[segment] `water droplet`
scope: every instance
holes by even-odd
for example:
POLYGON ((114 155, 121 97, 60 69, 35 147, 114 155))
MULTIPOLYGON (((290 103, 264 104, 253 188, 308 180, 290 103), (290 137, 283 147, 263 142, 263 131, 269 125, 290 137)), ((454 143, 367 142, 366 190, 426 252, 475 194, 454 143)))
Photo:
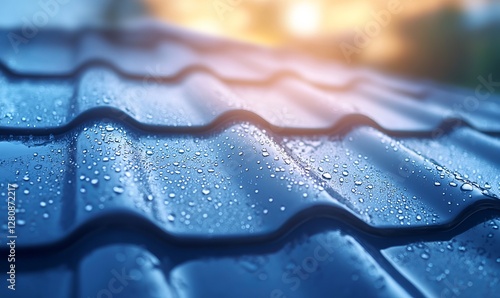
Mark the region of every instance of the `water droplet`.
POLYGON ((416 218, 419 222, 422 218, 421 215, 417 215, 416 218))
POLYGON ((118 194, 122 194, 124 191, 124 189, 123 188, 119 186, 115 186, 114 188, 113 186, 113 191, 118 194))
POLYGON ((185 150, 184 149, 180 149, 177 151, 181 154, 185 153, 185 150))
POLYGON ((439 182, 434 182, 435 187, 436 186, 440 186, 442 184, 439 182))
POLYGON ((472 185, 468 183, 465 183, 461 186, 461 190, 466 191, 471 191, 473 190, 473 186, 472 185))
POLYGON ((285 206, 281 206, 280 209, 281 211, 285 211, 286 207, 285 206))
POLYGON ((42 165, 40 164, 38 164, 34 166, 34 169, 38 170, 42 169, 42 165))
POLYGON ((349 172, 347 171, 343 171, 342 174, 344 176, 348 176, 349 174, 349 172))
POLYGON ((325 173, 322 174, 322 177, 325 179, 329 179, 327 180, 332 179, 332 177, 330 173, 325 172, 325 173))
POLYGON ((427 260, 430 258, 430 255, 424 252, 425 253, 423 253, 420 255, 422 259, 427 260))
POLYGON ((175 193, 170 193, 169 196, 169 198, 175 198, 176 194, 175 196, 175 193))
POLYGON ((111 126, 106 126, 105 130, 109 132, 115 131, 113 130, 115 129, 111 126))
POLYGON ((167 219, 171 222, 175 221, 175 215, 171 214, 170 213, 167 217, 167 219))
POLYGON ((93 207, 92 205, 88 204, 85 206, 85 210, 89 212, 92 211, 93 207))
POLYGON ((205 196, 206 195, 210 194, 210 190, 208 189, 203 189, 202 192, 205 196))
POLYGON ((97 180, 99 179, 92 179, 91 182, 92 185, 97 185, 99 181, 97 180))
POLYGON ((151 150, 147 150, 146 153, 148 155, 153 155, 153 152, 151 150))
POLYGON ((457 183, 454 182, 450 182, 449 185, 453 187, 457 187, 457 183))
POLYGON ((19 219, 18 218, 17 223, 19 226, 24 226, 26 224, 25 220, 19 219))
POLYGON ((41 207, 46 207, 47 204, 45 203, 47 202, 41 201, 40 204, 41 207))

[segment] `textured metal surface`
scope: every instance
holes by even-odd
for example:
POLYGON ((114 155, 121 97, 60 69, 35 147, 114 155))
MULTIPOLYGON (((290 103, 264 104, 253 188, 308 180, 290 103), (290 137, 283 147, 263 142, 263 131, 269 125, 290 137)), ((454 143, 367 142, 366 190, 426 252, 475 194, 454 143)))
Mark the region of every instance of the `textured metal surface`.
MULTIPOLYGON (((21 53, 14 53, 8 44, 1 44, 0 103, 0 192, 5 198, 7 183, 17 183, 18 281, 17 297, 99 297, 109 292, 115 297, 243 297, 418 296, 493 296, 499 289, 500 251, 498 246, 500 101, 492 96, 472 108, 465 105, 474 92, 441 87, 433 84, 406 81, 363 70, 352 70, 295 56, 224 41, 201 38, 174 29, 151 25, 119 31, 41 32, 21 53)), ((2 280, 1 297, 11 297, 2 280)), ((7 227, 3 218, 0 238, 5 239, 7 227)), ((7 212, 5 203, 0 212, 7 212)))
MULTIPOLYGON (((211 48, 194 38, 185 37, 174 29, 162 31, 148 24, 128 32, 114 31, 103 33, 93 31, 76 33, 54 32, 40 33, 23 51, 15 52, 6 38, 0 48, 6 49, 0 58, 4 70, 1 75, 5 114, 0 123, 1 129, 18 128, 50 128, 54 130, 84 117, 93 109, 115 108, 142 125, 157 127, 190 127, 201 128, 212 125, 228 117, 251 113, 253 118, 261 118, 272 126, 281 129, 292 129, 324 130, 343 126, 347 123, 367 123, 392 131, 428 132, 463 122, 481 131, 500 132, 500 121, 496 112, 500 109, 500 102, 492 96, 476 98, 474 92, 459 94, 431 86, 407 82, 361 70, 351 70, 332 64, 327 65, 288 54, 282 54, 242 45, 224 46, 227 42, 220 42, 221 46, 211 48), (145 99, 156 106, 154 110, 135 103, 145 99), (30 105, 24 101, 27 95, 37 101, 38 105, 30 105), (36 122, 37 115, 44 118, 36 122), (54 111, 49 116, 44 111, 54 111)), ((488 90, 483 87, 480 94, 488 90)))

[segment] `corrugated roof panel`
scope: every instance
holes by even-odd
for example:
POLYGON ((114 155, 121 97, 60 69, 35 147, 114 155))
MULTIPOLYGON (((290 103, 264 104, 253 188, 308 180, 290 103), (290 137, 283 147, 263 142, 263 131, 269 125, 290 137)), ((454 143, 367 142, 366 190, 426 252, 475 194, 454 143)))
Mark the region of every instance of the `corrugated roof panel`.
MULTIPOLYGON (((198 130, 225 121, 229 118, 252 119, 265 123, 276 131, 328 131, 358 124, 368 124, 388 131, 399 132, 419 132, 438 135, 449 126, 463 125, 464 121, 480 131, 491 132, 500 132, 499 103, 493 100, 481 102, 480 108, 469 110, 448 107, 462 103, 459 96, 450 97, 448 101, 427 99, 422 100, 368 83, 361 83, 347 90, 327 90, 292 77, 282 77, 269 84, 250 82, 229 82, 219 79, 208 73, 200 72, 189 74, 173 81, 166 81, 152 73, 140 79, 126 78, 104 67, 91 67, 73 78, 17 78, 5 73, 2 81, 4 96, 1 102, 4 114, 0 122, 2 130, 29 128, 25 133, 37 133, 42 129, 51 129, 53 133, 61 133, 61 127, 75 121, 80 122, 101 113, 122 121, 128 118, 153 130, 172 130, 192 127, 198 130), (38 101, 36 105, 28 105, 26 99, 38 101)), ((151 72, 157 71, 152 67, 151 72)))
MULTIPOLYGON (((187 34, 179 30, 149 24, 133 29, 42 32, 16 55, 6 39, 0 39, 2 69, 0 83, 0 188, 3 196, 8 183, 17 183, 17 243, 20 253, 18 281, 33 287, 19 287, 21 296, 81 297, 117 294, 127 297, 272 296, 281 297, 339 295, 404 296, 494 294, 499 288, 496 234, 499 190, 500 103, 494 95, 478 98, 476 92, 395 78, 367 70, 355 70, 291 54, 187 34), (332 243, 331 261, 320 263, 318 252, 324 241, 332 243), (298 276, 300 269, 309 270, 307 278, 298 276)), ((7 226, 3 218, 0 237, 6 238, 7 226)), ((11 294, 2 286, 1 297, 11 294)), ((0 212, 6 213, 8 205, 2 204, 0 212)))
POLYGON ((133 213, 144 217, 172 236, 208 239, 215 238, 260 236, 276 232, 287 221, 296 214, 314 205, 327 204, 334 206, 335 202, 306 176, 304 170, 291 160, 271 138, 252 125, 238 125, 217 134, 200 137, 147 135, 112 124, 87 125, 78 131, 71 132, 44 145, 45 138, 35 138, 25 143, 11 142, 6 146, 31 146, 10 159, 19 161, 15 163, 4 162, 7 181, 19 181, 19 205, 26 211, 17 218, 24 223, 19 229, 20 233, 28 233, 19 240, 19 245, 42 245, 61 240, 97 216, 109 217, 116 213, 133 213))
POLYGON ((498 228, 499 222, 498 217, 479 224, 467 231, 450 239, 428 240, 385 249, 381 252, 394 266, 427 296, 454 297, 468 297, 472 296, 493 297, 497 296, 500 267, 500 244, 498 238, 498 228))
MULTIPOLYGON (((306 137, 291 138, 286 145, 291 151, 293 156, 298 156, 304 166, 309 168, 326 188, 342 198, 347 206, 361 215, 368 215, 372 224, 376 226, 427 227, 435 225, 448 225, 460 218, 460 214, 474 206, 498 204, 499 200, 482 185, 475 185, 475 169, 481 164, 472 162, 475 166, 469 167, 470 172, 459 174, 462 168, 458 168, 456 173, 445 168, 429 156, 418 154, 412 145, 417 144, 420 148, 424 147, 437 152, 426 144, 433 142, 439 143, 441 139, 412 138, 412 143, 390 137, 372 128, 361 127, 353 130, 341 137, 318 137, 310 139, 306 137)), ((493 144, 499 140, 482 136, 493 144)), ((499 168, 497 164, 491 166, 498 172, 499 168)), ((476 138, 471 137, 469 141, 475 141, 476 138)))
MULTIPOLYGON (((423 144, 441 141, 416 138, 402 141, 390 137, 372 128, 360 127, 340 137, 276 137, 250 124, 240 124, 200 136, 146 134, 119 124, 101 122, 93 125, 86 125, 47 142, 45 137, 10 139, 2 144, 6 151, 15 146, 23 149, 7 161, 2 162, 6 169, 8 181, 20 181, 19 203, 25 210, 18 220, 23 221, 20 231, 30 236, 19 240, 20 245, 46 245, 65 239, 93 220, 105 221, 115 213, 132 213, 164 230, 168 237, 212 239, 269 237, 315 211, 315 216, 346 217, 355 226, 366 225, 380 234, 397 233, 401 229, 437 228, 455 225, 466 214, 472 214, 487 206, 498 206, 497 192, 487 183, 478 184, 475 179, 481 160, 472 168, 447 168, 430 157, 419 154, 409 144, 416 143, 415 147, 434 148, 423 144)), ((498 164, 481 175, 481 179, 498 181, 498 164)), ((498 140, 482 135, 483 143, 496 144, 498 140)), ((468 136, 478 142, 481 136, 468 136)))

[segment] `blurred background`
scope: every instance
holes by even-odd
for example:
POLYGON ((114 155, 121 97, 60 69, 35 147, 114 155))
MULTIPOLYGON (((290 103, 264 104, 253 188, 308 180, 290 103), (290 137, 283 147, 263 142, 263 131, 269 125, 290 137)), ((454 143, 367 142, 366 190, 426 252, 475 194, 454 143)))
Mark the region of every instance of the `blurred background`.
POLYGON ((89 0, 85 1, 67 0, 26 0, 25 6, 13 5, 17 10, 8 9, 10 0, 3 0, 7 3, 0 15, 0 27, 20 25, 24 16, 28 18, 39 9, 42 2, 58 1, 66 3, 60 8, 65 11, 52 18, 48 26, 62 26, 69 28, 93 25, 105 25, 130 21, 147 16, 157 20, 205 33, 262 45, 268 47, 292 48, 305 54, 354 66, 366 66, 406 76, 437 80, 442 82, 472 87, 478 84, 477 77, 492 75, 494 81, 500 81, 500 0, 256 0, 89 0))

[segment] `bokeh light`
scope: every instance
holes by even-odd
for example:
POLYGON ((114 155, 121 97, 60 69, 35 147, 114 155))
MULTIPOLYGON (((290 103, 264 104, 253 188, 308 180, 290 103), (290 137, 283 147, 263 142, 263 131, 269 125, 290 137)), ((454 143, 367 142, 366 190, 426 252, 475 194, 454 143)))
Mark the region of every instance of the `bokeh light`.
POLYGON ((315 33, 319 30, 322 18, 321 9, 320 5, 318 3, 305 1, 297 1, 287 7, 286 16, 286 25, 288 30, 293 34, 300 36, 307 36, 315 33))
POLYGON ((500 51, 500 1, 490 0, 309 0, 186 0, 179 1, 144 0, 150 13, 159 19, 198 31, 273 47, 290 47, 318 57, 350 64, 377 67, 408 75, 466 84, 475 84, 475 78, 478 73, 499 73, 500 60, 494 53, 500 51), (366 27, 371 33, 368 37, 367 46, 357 47, 353 44, 360 33, 366 33, 366 27), (352 46, 353 54, 347 56, 341 44, 352 46), (395 5, 400 8, 397 13, 384 14, 389 8, 395 5), (380 20, 380 15, 388 17, 388 21, 380 20))

